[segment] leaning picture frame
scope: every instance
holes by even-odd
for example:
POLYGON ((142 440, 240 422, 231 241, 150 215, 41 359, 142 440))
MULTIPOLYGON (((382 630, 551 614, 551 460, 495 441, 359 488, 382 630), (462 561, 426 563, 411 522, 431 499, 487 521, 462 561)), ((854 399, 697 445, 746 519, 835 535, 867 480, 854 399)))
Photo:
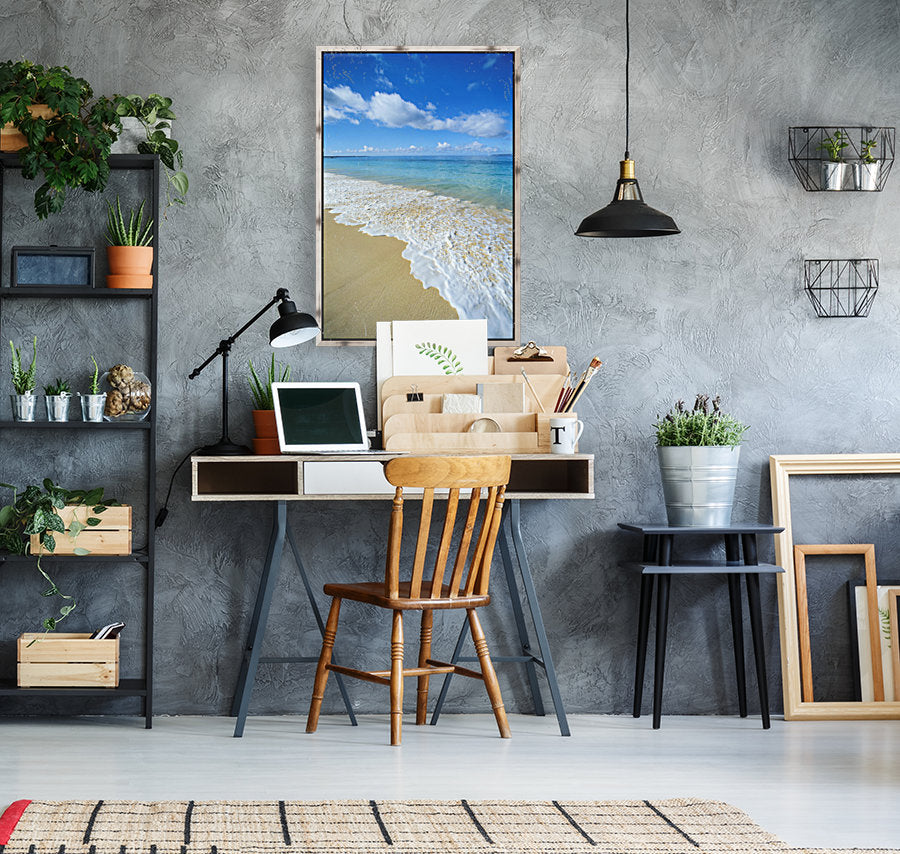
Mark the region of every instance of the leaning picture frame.
POLYGON ((319 345, 376 345, 376 322, 402 320, 487 319, 490 344, 518 344, 520 324, 519 179, 519 49, 515 47, 351 47, 316 47, 316 260, 319 345))
POLYGON ((900 474, 900 454, 879 454, 770 455, 770 471, 774 525, 783 527, 783 531, 775 536, 776 563, 785 570, 777 579, 784 715, 786 720, 845 720, 900 719, 900 702, 804 701, 802 695, 797 598, 793 550, 793 532, 791 514, 790 483, 792 477, 815 475, 861 475, 900 474))

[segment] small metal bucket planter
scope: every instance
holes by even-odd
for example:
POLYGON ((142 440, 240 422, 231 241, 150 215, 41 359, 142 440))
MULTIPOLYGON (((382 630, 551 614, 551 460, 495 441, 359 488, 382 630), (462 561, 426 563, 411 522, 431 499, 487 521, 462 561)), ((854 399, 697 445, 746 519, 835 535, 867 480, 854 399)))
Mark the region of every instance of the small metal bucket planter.
POLYGON ((106 398, 106 392, 97 394, 79 394, 82 413, 82 420, 86 422, 102 422, 106 398))
POLYGON ((71 395, 70 393, 65 392, 58 395, 46 395, 45 398, 48 420, 51 422, 68 422, 69 406, 71 395))
POLYGON ((658 452, 668 523, 674 527, 720 527, 730 525, 740 450, 740 446, 658 446, 658 452))
POLYGON ((823 189, 830 191, 839 191, 843 189, 848 164, 843 162, 822 161, 822 171, 823 189))
POLYGON ((880 160, 869 163, 864 162, 854 163, 853 166, 854 188, 861 191, 877 191, 880 166, 880 160))
POLYGON ((13 421, 31 422, 35 421, 35 413, 37 396, 32 393, 27 394, 12 394, 10 397, 12 407, 13 421))

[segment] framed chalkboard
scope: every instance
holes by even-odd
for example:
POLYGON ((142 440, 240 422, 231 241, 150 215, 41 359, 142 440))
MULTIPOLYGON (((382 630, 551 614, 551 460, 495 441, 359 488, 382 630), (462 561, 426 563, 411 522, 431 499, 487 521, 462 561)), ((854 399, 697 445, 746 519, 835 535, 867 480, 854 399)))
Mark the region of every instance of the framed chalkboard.
POLYGON ((12 250, 11 273, 11 287, 83 287, 94 288, 95 247, 62 247, 54 246, 44 247, 14 246, 12 250))

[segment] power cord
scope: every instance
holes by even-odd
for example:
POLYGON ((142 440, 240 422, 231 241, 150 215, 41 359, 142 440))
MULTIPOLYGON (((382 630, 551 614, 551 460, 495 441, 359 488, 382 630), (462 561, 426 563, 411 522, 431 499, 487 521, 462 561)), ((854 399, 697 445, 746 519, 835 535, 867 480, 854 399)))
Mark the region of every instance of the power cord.
POLYGON ((159 529, 164 523, 168 515, 168 502, 170 498, 175 478, 178 472, 188 459, 202 448, 198 447, 188 452, 180 462, 172 473, 166 497, 163 505, 158 512, 155 519, 155 529, 159 529))

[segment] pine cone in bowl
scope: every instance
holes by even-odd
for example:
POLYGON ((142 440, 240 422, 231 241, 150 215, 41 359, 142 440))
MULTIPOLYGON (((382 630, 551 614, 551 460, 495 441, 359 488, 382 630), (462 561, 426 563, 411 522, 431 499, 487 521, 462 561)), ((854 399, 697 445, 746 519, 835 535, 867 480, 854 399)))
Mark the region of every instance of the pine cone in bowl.
POLYGON ((128 386, 134 381, 135 375, 132 368, 124 364, 117 364, 110 369, 108 373, 107 380, 112 387, 123 392, 127 391, 128 386))
POLYGON ((122 393, 118 390, 113 390, 107 394, 104 412, 104 416, 115 417, 125 414, 127 410, 126 402, 122 393))

